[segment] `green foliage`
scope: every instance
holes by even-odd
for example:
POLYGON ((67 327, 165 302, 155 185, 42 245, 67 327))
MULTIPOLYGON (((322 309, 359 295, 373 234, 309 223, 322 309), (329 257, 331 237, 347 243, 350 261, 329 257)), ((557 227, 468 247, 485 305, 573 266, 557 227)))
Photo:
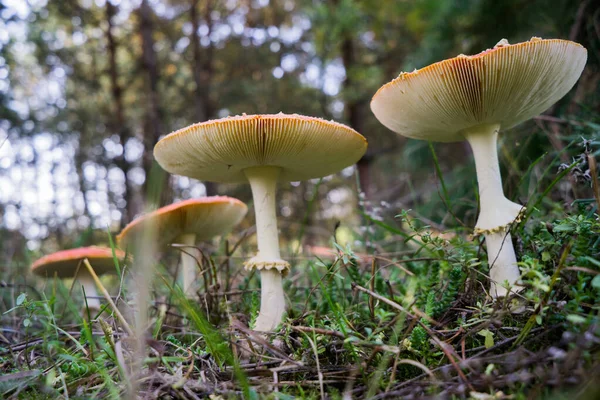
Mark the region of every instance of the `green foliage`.
MULTIPOLYGON (((0 0, 0 32, 12 32, 7 41, 0 34, 0 134, 0 146, 13 145, 0 162, 2 185, 25 197, 2 197, 0 227, 0 311, 0 398, 124 398, 138 381, 144 396, 183 398, 332 398, 392 396, 412 386, 396 398, 444 395, 466 397, 474 385, 473 397, 500 390, 516 399, 530 397, 548 382, 565 382, 564 375, 543 377, 565 365, 570 378, 598 367, 598 305, 600 298, 600 223, 588 157, 599 155, 597 4, 558 0, 551 8, 542 0, 381 1, 353 0, 268 2, 151 0, 150 18, 143 20, 136 2, 65 1, 31 2, 28 17, 9 14, 0 0), (138 305, 150 311, 145 339, 128 335, 109 307, 97 315, 86 315, 76 305, 82 291, 56 279, 43 284, 25 273, 32 259, 53 249, 102 242, 114 247, 110 232, 142 210, 145 203, 155 204, 204 194, 198 183, 174 178, 168 186, 150 156, 156 137, 202 119, 242 113, 283 112, 321 116, 349 123, 369 138, 369 156, 365 159, 374 189, 366 196, 355 192, 348 171, 330 178, 279 186, 282 253, 295 261, 285 284, 288 317, 273 334, 249 333, 260 308, 259 275, 243 275, 240 261, 256 250, 252 236, 232 234, 233 256, 207 244, 214 256, 200 278, 205 284, 193 300, 171 284, 173 261, 165 254, 152 287, 150 304, 135 305, 135 294, 129 291, 130 269, 116 266, 119 277, 104 280, 127 319, 133 322, 138 305), (581 84, 545 116, 501 134, 499 152, 506 194, 528 206, 527 219, 511 229, 520 262, 522 292, 495 303, 486 296, 488 268, 485 244, 469 235, 477 215, 477 184, 468 149, 459 144, 434 144, 401 140, 376 121, 369 109, 370 98, 381 85, 402 72, 461 53, 471 54, 493 46, 502 37, 514 42, 534 36, 574 38, 589 48, 588 68, 581 84), (69 188, 53 198, 50 215, 35 216, 32 203, 40 179, 60 188, 61 169, 69 188), (304 256, 303 247, 333 242, 331 258, 304 256), (147 47, 140 27, 150 24, 154 46, 147 47), (509 366, 533 354, 535 363, 512 371, 509 366), (138 338, 147 348, 144 360, 133 359, 138 338), (60 95, 54 100, 42 89, 50 83, 59 85, 60 95), (200 29, 193 31, 190 4, 195 4, 200 29), (155 61, 156 75, 149 74, 148 48, 155 61), (51 150, 43 152, 36 138, 52 142, 51 150), (7 225, 17 218, 22 234, 7 225), (21 182, 33 171, 34 186, 21 182), (50 165, 39 167, 50 153, 50 165), (137 361, 141 371, 130 370, 137 361)), ((250 199, 247 188, 220 185, 217 191, 250 199)), ((251 228, 251 217, 240 230, 251 228)))

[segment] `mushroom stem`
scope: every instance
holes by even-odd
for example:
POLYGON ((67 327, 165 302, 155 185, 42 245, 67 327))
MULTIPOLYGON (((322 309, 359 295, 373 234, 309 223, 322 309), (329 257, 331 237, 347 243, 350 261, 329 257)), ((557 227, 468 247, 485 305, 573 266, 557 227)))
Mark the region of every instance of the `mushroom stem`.
POLYGON ((92 311, 99 311, 101 306, 97 290, 94 280, 90 273, 87 271, 86 267, 82 265, 79 269, 78 273, 75 279, 75 285, 79 287, 83 286, 83 290, 84 290, 88 308, 92 311))
POLYGON ((275 329, 281 323, 285 310, 285 299, 282 281, 282 274, 276 269, 263 270, 260 271, 261 279, 261 305, 258 317, 257 317, 254 328, 257 331, 267 332, 275 329))
POLYGON ((490 265, 490 278, 491 282, 490 293, 494 298, 507 296, 508 292, 506 285, 507 281, 513 292, 519 291, 519 287, 513 286, 520 276, 520 272, 517 266, 517 261, 510 233, 504 230, 496 233, 485 234, 485 238, 488 251, 488 261, 490 265))
POLYGON ((285 300, 282 282, 282 271, 279 267, 285 264, 280 258, 275 199, 277 182, 281 169, 277 167, 263 166, 245 169, 244 172, 250 184, 252 192, 256 218, 258 253, 254 258, 248 261, 247 266, 254 267, 261 271, 261 307, 254 329, 260 331, 270 331, 280 324, 285 310, 285 300))
POLYGON ((195 247, 196 238, 196 234, 184 234, 179 236, 178 240, 175 242, 185 245, 186 247, 180 249, 180 257, 181 263, 177 280, 179 285, 186 296, 190 297, 194 295, 195 290, 195 286, 197 263, 198 251, 195 247))
POLYGON ((280 260, 280 255, 276 214, 276 203, 275 201, 277 181, 280 173, 280 168, 276 167, 253 167, 244 170, 246 176, 250 184, 253 196, 256 220, 256 227, 258 250, 261 259, 266 260, 280 260))
POLYGON ((488 261, 490 265, 491 289, 490 293, 494 297, 501 297, 507 295, 507 290, 501 286, 506 280, 511 286, 515 284, 520 275, 514 250, 508 229, 510 224, 515 221, 521 212, 522 206, 507 199, 504 195, 497 152, 497 139, 500 126, 496 124, 480 125, 469 129, 463 133, 472 148, 475 161, 480 200, 480 212, 474 232, 484 234, 488 251, 488 261))

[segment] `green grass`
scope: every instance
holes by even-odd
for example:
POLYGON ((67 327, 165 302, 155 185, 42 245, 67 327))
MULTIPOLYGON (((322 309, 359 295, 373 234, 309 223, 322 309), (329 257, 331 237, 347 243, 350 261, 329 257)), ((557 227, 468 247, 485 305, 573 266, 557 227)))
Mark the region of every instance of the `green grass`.
MULTIPOLYGON (((414 215, 433 215, 427 207, 457 204, 463 200, 450 197, 456 185, 464 185, 465 178, 446 173, 435 160, 441 200, 414 210, 394 210, 396 215, 374 218, 366 205, 361 211, 368 234, 356 233, 361 245, 330 244, 337 256, 328 260, 296 254, 291 274, 284 280, 289 315, 273 334, 258 334, 250 329, 258 311, 258 275, 241 272, 241 260, 251 255, 247 235, 230 255, 221 250, 199 260, 198 296, 189 300, 173 282, 175 253, 146 268, 151 283, 146 324, 129 335, 109 304, 98 314, 84 319, 74 299, 82 296, 81 289, 58 279, 45 283, 10 277, 0 291, 0 398, 45 399, 132 398, 132 391, 144 398, 194 399, 199 398, 304 398, 311 399, 435 397, 458 398, 502 398, 498 393, 517 398, 582 396, 598 389, 592 379, 600 373, 600 335, 598 314, 600 294, 600 228, 594 198, 578 198, 567 211, 552 197, 575 165, 555 176, 557 154, 547 154, 525 166, 516 188, 527 191, 528 174, 539 173, 527 220, 514 229, 525 291, 497 303, 486 297, 488 267, 482 243, 451 217, 446 238, 414 215), (365 256, 366 240, 376 244, 379 251, 365 256), (231 263, 231 271, 218 267, 231 263), (143 344, 142 356, 136 348, 143 344)), ((135 265, 117 265, 119 277, 102 281, 113 294, 121 291, 116 303, 130 326, 135 327, 135 296, 130 284, 135 265)), ((302 237, 303 227, 290 237, 302 237)), ((114 246, 109 233, 106 241, 114 246)))

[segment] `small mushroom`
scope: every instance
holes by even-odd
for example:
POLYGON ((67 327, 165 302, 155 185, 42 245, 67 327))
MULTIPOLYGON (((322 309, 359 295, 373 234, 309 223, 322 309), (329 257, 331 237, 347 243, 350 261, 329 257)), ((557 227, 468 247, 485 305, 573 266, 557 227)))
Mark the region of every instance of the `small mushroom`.
POLYGON ((282 277, 290 268, 289 263, 281 259, 278 237, 275 196, 277 182, 301 181, 330 175, 357 162, 366 150, 367 143, 364 137, 347 126, 331 121, 297 115, 280 114, 274 115, 244 115, 209 121, 193 125, 170 134, 156 144, 154 154, 159 164, 168 172, 207 181, 231 183, 249 183, 252 189, 256 219, 258 253, 245 263, 246 270, 257 269, 261 274, 261 309, 255 325, 257 331, 271 331, 281 322, 285 309, 282 277))
MULTIPOLYGON (((94 280, 85 265, 82 264, 82 260, 87 259, 97 275, 101 275, 107 273, 116 273, 113 254, 113 250, 109 248, 91 246, 60 251, 45 256, 35 261, 31 267, 31 271, 35 274, 47 278, 51 278, 55 276, 62 278, 75 278, 76 282, 84 287, 88 308, 96 313, 100 308, 100 303, 94 280)), ((125 258, 125 253, 120 250, 114 249, 117 259, 121 260, 125 258)))
MULTIPOLYGON (((239 200, 231 197, 223 196, 214 196, 183 201, 166 206, 141 216, 129 223, 117 237, 117 242, 120 248, 125 249, 133 245, 137 239, 143 237, 144 232, 151 226, 158 232, 157 239, 159 247, 163 247, 169 244, 181 244, 192 247, 199 241, 205 241, 228 232, 241 221, 247 211, 247 206, 239 200)), ((196 250, 191 248, 184 248, 181 252, 181 266, 179 270, 178 283, 186 295, 190 296, 194 294, 196 275, 196 250)))
POLYGON ((379 89, 372 99, 371 109, 379 121, 394 132, 410 138, 439 142, 468 141, 473 151, 479 188, 481 210, 474 233, 483 234, 486 239, 490 269, 492 297, 504 296, 508 293, 502 283, 515 284, 520 275, 509 231, 510 225, 519 220, 523 207, 507 199, 503 192, 497 152, 498 133, 540 114, 565 95, 575 84, 582 72, 587 58, 587 50, 578 43, 564 40, 533 38, 527 42, 511 45, 504 39, 493 48, 473 56, 463 55, 436 63, 410 73, 404 73, 379 89))

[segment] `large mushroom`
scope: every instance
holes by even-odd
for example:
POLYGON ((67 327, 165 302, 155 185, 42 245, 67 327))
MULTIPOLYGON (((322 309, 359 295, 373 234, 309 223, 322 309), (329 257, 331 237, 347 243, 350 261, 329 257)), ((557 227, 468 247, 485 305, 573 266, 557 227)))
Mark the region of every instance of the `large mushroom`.
POLYGON ((186 246, 181 252, 181 265, 179 269, 178 282, 183 291, 189 296, 194 293, 196 276, 196 259, 197 253, 193 247, 199 241, 205 241, 228 232, 240 222, 247 212, 247 206, 240 200, 222 195, 182 201, 161 208, 141 216, 129 223, 117 237, 117 242, 120 248, 125 249, 133 245, 139 238, 143 238, 144 233, 150 226, 158 233, 157 237, 158 245, 162 247, 172 244, 181 244, 186 246))
MULTIPOLYGON (((85 292, 88 309, 97 312, 100 308, 100 302, 94 280, 86 267, 81 261, 87 259, 97 275, 109 273, 116 273, 115 262, 113 254, 113 249, 101 247, 92 246, 59 251, 45 256, 35 261, 31 267, 31 271, 35 274, 47 278, 51 278, 55 276, 59 278, 75 278, 75 282, 82 286, 85 292)), ((114 253, 118 260, 125 259, 125 253, 115 248, 114 253)))
POLYGON ((289 263, 281 259, 278 237, 275 196, 277 182, 301 181, 330 175, 357 162, 366 150, 367 143, 364 137, 349 127, 335 122, 297 115, 278 114, 274 115, 245 115, 225 118, 196 124, 172 133, 161 140, 155 146, 154 155, 160 165, 169 172, 206 181, 237 183, 248 182, 252 189, 256 219, 258 253, 244 264, 247 270, 258 269, 261 275, 261 307, 255 326, 257 331, 271 331, 280 323, 286 307, 281 277, 290 269, 289 263))
POLYGON ((371 109, 380 122, 393 131, 410 138, 439 142, 469 141, 475 160, 480 199, 480 213, 474 233, 483 234, 486 240, 490 270, 492 297, 507 295, 505 284, 514 285, 520 276, 509 230, 512 223, 519 219, 524 207, 507 199, 503 192, 497 152, 498 133, 540 114, 565 95, 574 85, 581 74, 587 59, 587 50, 577 43, 565 40, 533 38, 527 42, 511 45, 504 39, 493 48, 473 56, 461 55, 400 76, 379 89, 372 99, 371 109))

